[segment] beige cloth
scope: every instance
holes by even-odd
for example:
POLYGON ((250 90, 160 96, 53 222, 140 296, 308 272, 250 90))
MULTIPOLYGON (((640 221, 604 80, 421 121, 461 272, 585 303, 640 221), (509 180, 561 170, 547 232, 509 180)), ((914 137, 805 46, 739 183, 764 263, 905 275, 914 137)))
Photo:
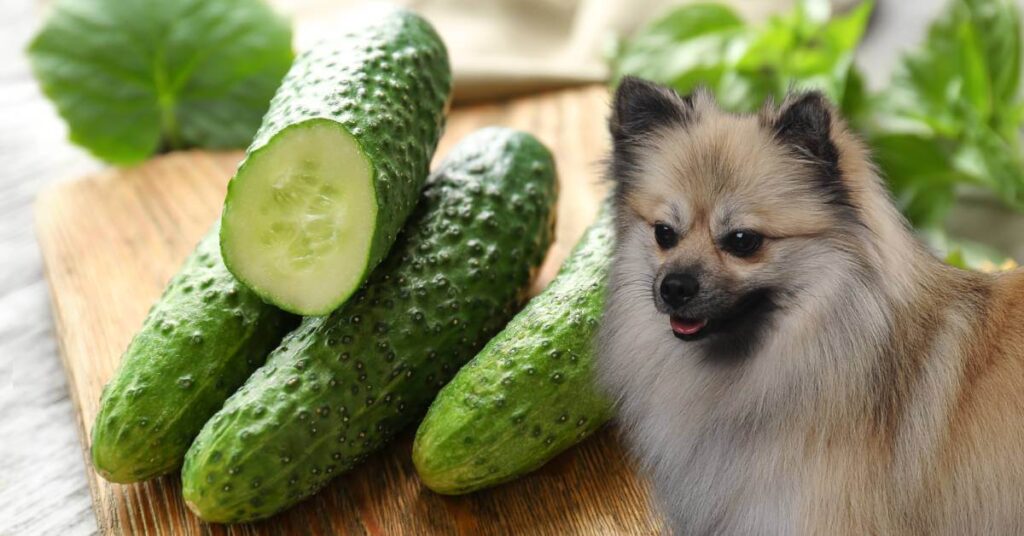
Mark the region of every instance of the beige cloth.
MULTIPOLYGON (((455 98, 460 101, 488 99, 570 85, 603 81, 609 76, 604 53, 614 36, 628 34, 674 5, 687 4, 689 0, 398 0, 393 2, 417 10, 434 24, 448 45, 455 78, 455 98)), ((297 24, 296 46, 300 49, 332 33, 356 5, 366 3, 352 0, 279 0, 275 3, 284 12, 293 16, 297 24)), ((777 11, 790 8, 795 0, 725 0, 749 21, 760 21, 777 11)), ((850 0, 838 0, 848 5, 850 0)))

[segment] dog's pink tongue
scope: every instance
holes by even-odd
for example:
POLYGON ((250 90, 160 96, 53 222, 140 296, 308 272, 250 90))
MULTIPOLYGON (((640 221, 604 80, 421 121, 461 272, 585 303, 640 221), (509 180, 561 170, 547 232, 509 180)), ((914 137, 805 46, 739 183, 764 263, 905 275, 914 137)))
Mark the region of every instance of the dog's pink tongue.
POLYGON ((686 320, 675 317, 670 317, 670 323, 672 328, 675 333, 683 335, 692 335, 698 332, 706 326, 708 320, 686 320))

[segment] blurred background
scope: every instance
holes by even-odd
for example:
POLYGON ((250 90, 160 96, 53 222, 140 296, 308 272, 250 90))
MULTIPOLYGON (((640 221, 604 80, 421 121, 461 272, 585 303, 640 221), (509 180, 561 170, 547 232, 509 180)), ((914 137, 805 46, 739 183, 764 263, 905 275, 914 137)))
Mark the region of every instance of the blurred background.
MULTIPOLYGON (((726 106, 736 110, 755 110, 767 97, 780 95, 791 87, 814 87, 826 91, 871 146, 901 208, 925 239, 950 263, 987 271, 1014 266, 1013 259, 1024 259, 1024 170, 1019 131, 1024 109, 1020 96, 1020 3, 1014 0, 834 0, 734 0, 698 3, 670 0, 420 0, 395 2, 418 10, 434 23, 449 46, 455 77, 455 106, 586 84, 613 85, 620 76, 633 73, 688 91, 699 84, 709 86, 726 106)), ((0 534, 74 534, 95 532, 82 454, 55 342, 46 285, 32 226, 32 202, 43 185, 112 165, 95 147, 82 148, 69 141, 69 128, 36 80, 47 71, 41 60, 32 63, 26 49, 55 9, 52 1, 0 0, 0 439, 0 453, 0 534)), ((270 3, 290 20, 295 50, 331 35, 357 1, 277 0, 270 3)), ((132 4, 144 18, 147 8, 137 0, 79 0, 113 10, 132 4)), ((204 143, 161 138, 149 152, 204 143)), ((75 39, 57 37, 55 45, 74 52, 75 39)))

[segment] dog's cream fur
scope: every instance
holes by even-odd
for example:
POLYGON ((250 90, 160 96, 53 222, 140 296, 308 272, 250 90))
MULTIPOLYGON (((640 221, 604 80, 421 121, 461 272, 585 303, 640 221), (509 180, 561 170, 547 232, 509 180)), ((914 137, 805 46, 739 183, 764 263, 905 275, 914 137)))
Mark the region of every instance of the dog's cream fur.
POLYGON ((624 434, 653 481, 655 493, 672 530, 681 534, 1024 534, 1024 273, 989 276, 947 267, 919 244, 893 205, 863 146, 831 112, 827 135, 837 150, 845 205, 825 201, 817 187, 813 157, 778 140, 771 128, 789 103, 748 117, 724 113, 702 92, 687 100, 634 79, 618 94, 611 127, 638 132, 618 132, 613 160, 628 151, 630 162, 612 166, 616 188, 617 245, 598 345, 598 371, 602 384, 617 403, 624 434), (667 317, 656 306, 652 286, 663 267, 697 261, 713 272, 710 283, 729 293, 764 285, 781 291, 763 333, 743 360, 722 365, 706 354, 706 341, 683 342, 673 336, 667 317), (713 237, 736 227, 758 230, 768 237, 761 251, 752 259, 735 259, 717 248, 713 237), (665 252, 657 247, 651 226, 664 220, 682 231, 679 245, 665 252), (666 106, 678 107, 676 120, 653 117, 666 106), (665 100, 646 111, 644 99, 665 100))

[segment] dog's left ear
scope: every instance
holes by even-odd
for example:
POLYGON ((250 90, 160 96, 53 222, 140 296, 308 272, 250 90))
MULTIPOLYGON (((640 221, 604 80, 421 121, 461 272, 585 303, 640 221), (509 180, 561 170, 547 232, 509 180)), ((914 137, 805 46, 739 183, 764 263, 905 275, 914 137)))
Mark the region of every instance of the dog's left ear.
POLYGON ((813 91, 792 96, 787 99, 771 127, 776 138, 785 145, 792 147, 802 154, 828 166, 838 166, 838 152, 831 138, 832 114, 831 104, 821 92, 813 91))
POLYGON ((818 170, 814 175, 816 184, 829 203, 851 206, 850 194, 844 183, 839 162, 840 154, 832 138, 833 108, 825 96, 821 92, 814 91, 789 96, 778 115, 773 119, 765 119, 775 138, 784 146, 791 148, 800 157, 818 170))

